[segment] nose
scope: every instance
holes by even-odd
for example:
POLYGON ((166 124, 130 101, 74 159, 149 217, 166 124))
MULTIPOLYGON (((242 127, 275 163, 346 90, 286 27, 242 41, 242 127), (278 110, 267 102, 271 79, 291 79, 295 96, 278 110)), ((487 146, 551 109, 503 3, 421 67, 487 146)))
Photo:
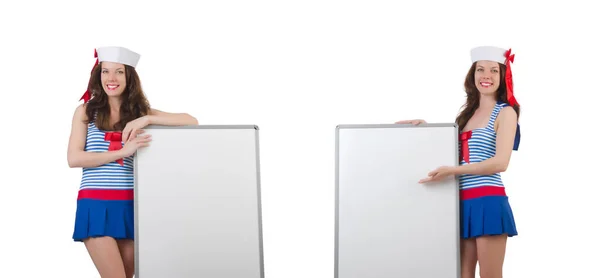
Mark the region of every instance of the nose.
POLYGON ((111 81, 115 81, 116 79, 116 73, 112 72, 109 72, 107 78, 108 76, 108 80, 111 81))
POLYGON ((483 72, 482 78, 487 79, 491 79, 491 75, 492 75, 490 71, 484 71, 484 74, 483 72))

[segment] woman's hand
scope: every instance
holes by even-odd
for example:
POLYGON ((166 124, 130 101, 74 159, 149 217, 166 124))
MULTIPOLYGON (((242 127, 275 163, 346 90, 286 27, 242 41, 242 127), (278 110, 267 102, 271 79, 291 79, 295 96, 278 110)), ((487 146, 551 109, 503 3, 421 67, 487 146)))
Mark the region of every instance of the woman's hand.
POLYGON ((456 167, 442 166, 428 173, 428 177, 420 180, 419 183, 425 183, 429 182, 438 181, 442 179, 451 175, 455 175, 455 173, 456 167))
POLYGON ((403 120, 395 122, 395 124, 414 124, 412 125, 426 124, 426 121, 422 119, 414 119, 412 120, 403 120))
POLYGON ((138 133, 139 135, 138 130, 140 130, 150 124, 149 120, 147 116, 143 116, 127 123, 125 127, 122 132, 122 141, 126 143, 127 143, 128 140, 133 139, 138 133))
MULTIPOLYGON (((133 137, 127 141, 121 150, 123 157, 128 157, 132 155, 140 148, 146 147, 148 146, 150 141, 151 141, 151 136, 149 133, 148 135, 138 136, 133 137)), ((143 132, 143 130, 141 130, 137 132, 139 134, 143 132)))

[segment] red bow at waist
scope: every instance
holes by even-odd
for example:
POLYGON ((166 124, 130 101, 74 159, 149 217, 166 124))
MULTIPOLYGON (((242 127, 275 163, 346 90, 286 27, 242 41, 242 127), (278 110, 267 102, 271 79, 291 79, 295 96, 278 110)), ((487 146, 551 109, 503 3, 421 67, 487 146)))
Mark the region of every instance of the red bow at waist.
POLYGON ((472 135, 472 131, 469 131, 461 133, 459 138, 462 144, 462 157, 465 161, 465 162, 469 163, 469 150, 468 141, 471 137, 472 135))
MULTIPOLYGON (((106 132, 105 135, 105 141, 110 141, 108 151, 113 151, 120 150, 122 147, 122 136, 121 132, 106 132)), ((115 161, 120 164, 122 166, 124 165, 123 160, 122 158, 119 159, 115 161)))

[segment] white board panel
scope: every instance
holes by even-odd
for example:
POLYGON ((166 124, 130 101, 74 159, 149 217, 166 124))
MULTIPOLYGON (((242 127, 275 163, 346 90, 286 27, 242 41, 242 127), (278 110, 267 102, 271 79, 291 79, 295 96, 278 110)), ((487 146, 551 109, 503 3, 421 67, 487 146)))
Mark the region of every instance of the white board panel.
POLYGON ((177 277, 182 278, 194 277, 229 278, 235 277, 264 278, 263 263, 258 128, 254 126, 212 126, 160 127, 155 126, 145 129, 145 133, 153 136, 149 147, 138 150, 135 160, 135 223, 136 277, 151 278, 177 277))
POLYGON ((419 180, 426 177, 429 172, 438 167, 458 165, 458 130, 455 124, 439 124, 407 125, 392 124, 388 125, 339 125, 336 131, 336 201, 335 278, 385 278, 408 277, 431 278, 459 278, 460 257, 459 242, 459 194, 457 178, 453 177, 429 184, 419 184, 419 180))

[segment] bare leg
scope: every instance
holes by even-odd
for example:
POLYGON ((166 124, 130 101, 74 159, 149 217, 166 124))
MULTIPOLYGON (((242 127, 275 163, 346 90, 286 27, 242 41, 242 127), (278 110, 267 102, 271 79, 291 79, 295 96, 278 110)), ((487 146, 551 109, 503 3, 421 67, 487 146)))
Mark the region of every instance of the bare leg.
POLYGON ((83 241, 93 262, 102 278, 126 278, 124 267, 116 240, 110 237, 106 237, 89 238, 83 241))
POLYGON ((134 251, 134 241, 132 240, 118 240, 117 242, 118 244, 120 253, 126 274, 126 278, 132 278, 134 274, 135 270, 134 251))
POLYGON ((503 278, 502 270, 505 256, 505 252, 507 239, 507 235, 500 235, 496 236, 483 236, 476 239, 477 249, 477 255, 479 260, 480 274, 480 278, 503 278))
POLYGON ((461 278, 475 278, 475 273, 477 261, 478 260, 477 255, 477 249, 476 242, 474 238, 468 239, 461 239, 461 278))

